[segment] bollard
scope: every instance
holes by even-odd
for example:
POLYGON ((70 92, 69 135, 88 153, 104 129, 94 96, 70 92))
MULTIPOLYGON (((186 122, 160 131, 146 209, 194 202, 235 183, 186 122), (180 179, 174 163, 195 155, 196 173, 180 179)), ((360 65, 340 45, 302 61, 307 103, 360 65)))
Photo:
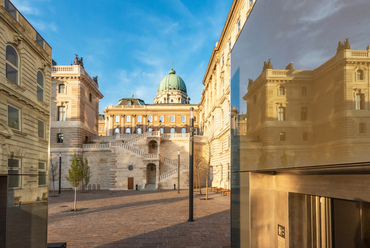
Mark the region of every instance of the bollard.
POLYGON ((174 190, 176 190, 176 184, 174 184, 174 190))
POLYGON ((138 185, 136 183, 136 192, 138 189, 138 185))

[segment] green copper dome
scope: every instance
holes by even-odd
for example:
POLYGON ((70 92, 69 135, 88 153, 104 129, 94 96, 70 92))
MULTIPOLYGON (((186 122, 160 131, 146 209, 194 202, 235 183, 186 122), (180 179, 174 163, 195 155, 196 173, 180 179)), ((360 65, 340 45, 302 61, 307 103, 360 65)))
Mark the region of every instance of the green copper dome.
POLYGON ((179 90, 184 92, 187 93, 186 87, 185 83, 181 77, 180 78, 172 68, 169 72, 169 75, 165 76, 160 82, 159 86, 158 87, 158 93, 162 91, 171 90, 179 90))

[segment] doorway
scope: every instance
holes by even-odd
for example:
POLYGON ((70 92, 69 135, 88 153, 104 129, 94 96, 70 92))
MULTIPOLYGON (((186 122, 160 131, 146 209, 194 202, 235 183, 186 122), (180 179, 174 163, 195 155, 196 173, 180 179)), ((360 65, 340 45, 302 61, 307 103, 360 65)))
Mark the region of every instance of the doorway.
POLYGON ((151 164, 153 163, 147 165, 147 184, 155 184, 156 182, 156 168, 155 164, 151 164))
POLYGON ((134 178, 132 177, 128 177, 128 190, 131 190, 129 189, 133 190, 134 188, 134 178))

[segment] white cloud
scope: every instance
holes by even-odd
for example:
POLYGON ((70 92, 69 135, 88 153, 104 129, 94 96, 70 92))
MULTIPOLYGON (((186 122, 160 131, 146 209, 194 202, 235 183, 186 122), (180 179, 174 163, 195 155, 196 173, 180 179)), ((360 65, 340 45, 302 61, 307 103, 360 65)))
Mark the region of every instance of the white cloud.
POLYGON ((36 20, 32 19, 29 18, 28 20, 34 28, 38 31, 48 31, 57 32, 58 30, 58 28, 56 24, 54 23, 48 23, 40 20, 34 21, 36 20))
POLYGON ((30 5, 30 2, 27 0, 12 0, 12 2, 17 9, 23 14, 38 15, 39 15, 39 10, 35 7, 30 5))

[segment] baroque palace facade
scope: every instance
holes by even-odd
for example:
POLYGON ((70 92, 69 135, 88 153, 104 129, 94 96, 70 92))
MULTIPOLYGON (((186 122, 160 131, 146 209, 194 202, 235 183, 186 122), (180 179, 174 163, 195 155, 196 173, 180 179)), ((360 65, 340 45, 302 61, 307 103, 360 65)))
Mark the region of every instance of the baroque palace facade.
POLYGON ((0 1, 0 120, 0 220, 0 247, 46 247, 47 239, 47 216, 48 180, 47 175, 48 167, 49 127, 50 109, 52 49, 49 45, 14 6, 9 0, 0 1))

